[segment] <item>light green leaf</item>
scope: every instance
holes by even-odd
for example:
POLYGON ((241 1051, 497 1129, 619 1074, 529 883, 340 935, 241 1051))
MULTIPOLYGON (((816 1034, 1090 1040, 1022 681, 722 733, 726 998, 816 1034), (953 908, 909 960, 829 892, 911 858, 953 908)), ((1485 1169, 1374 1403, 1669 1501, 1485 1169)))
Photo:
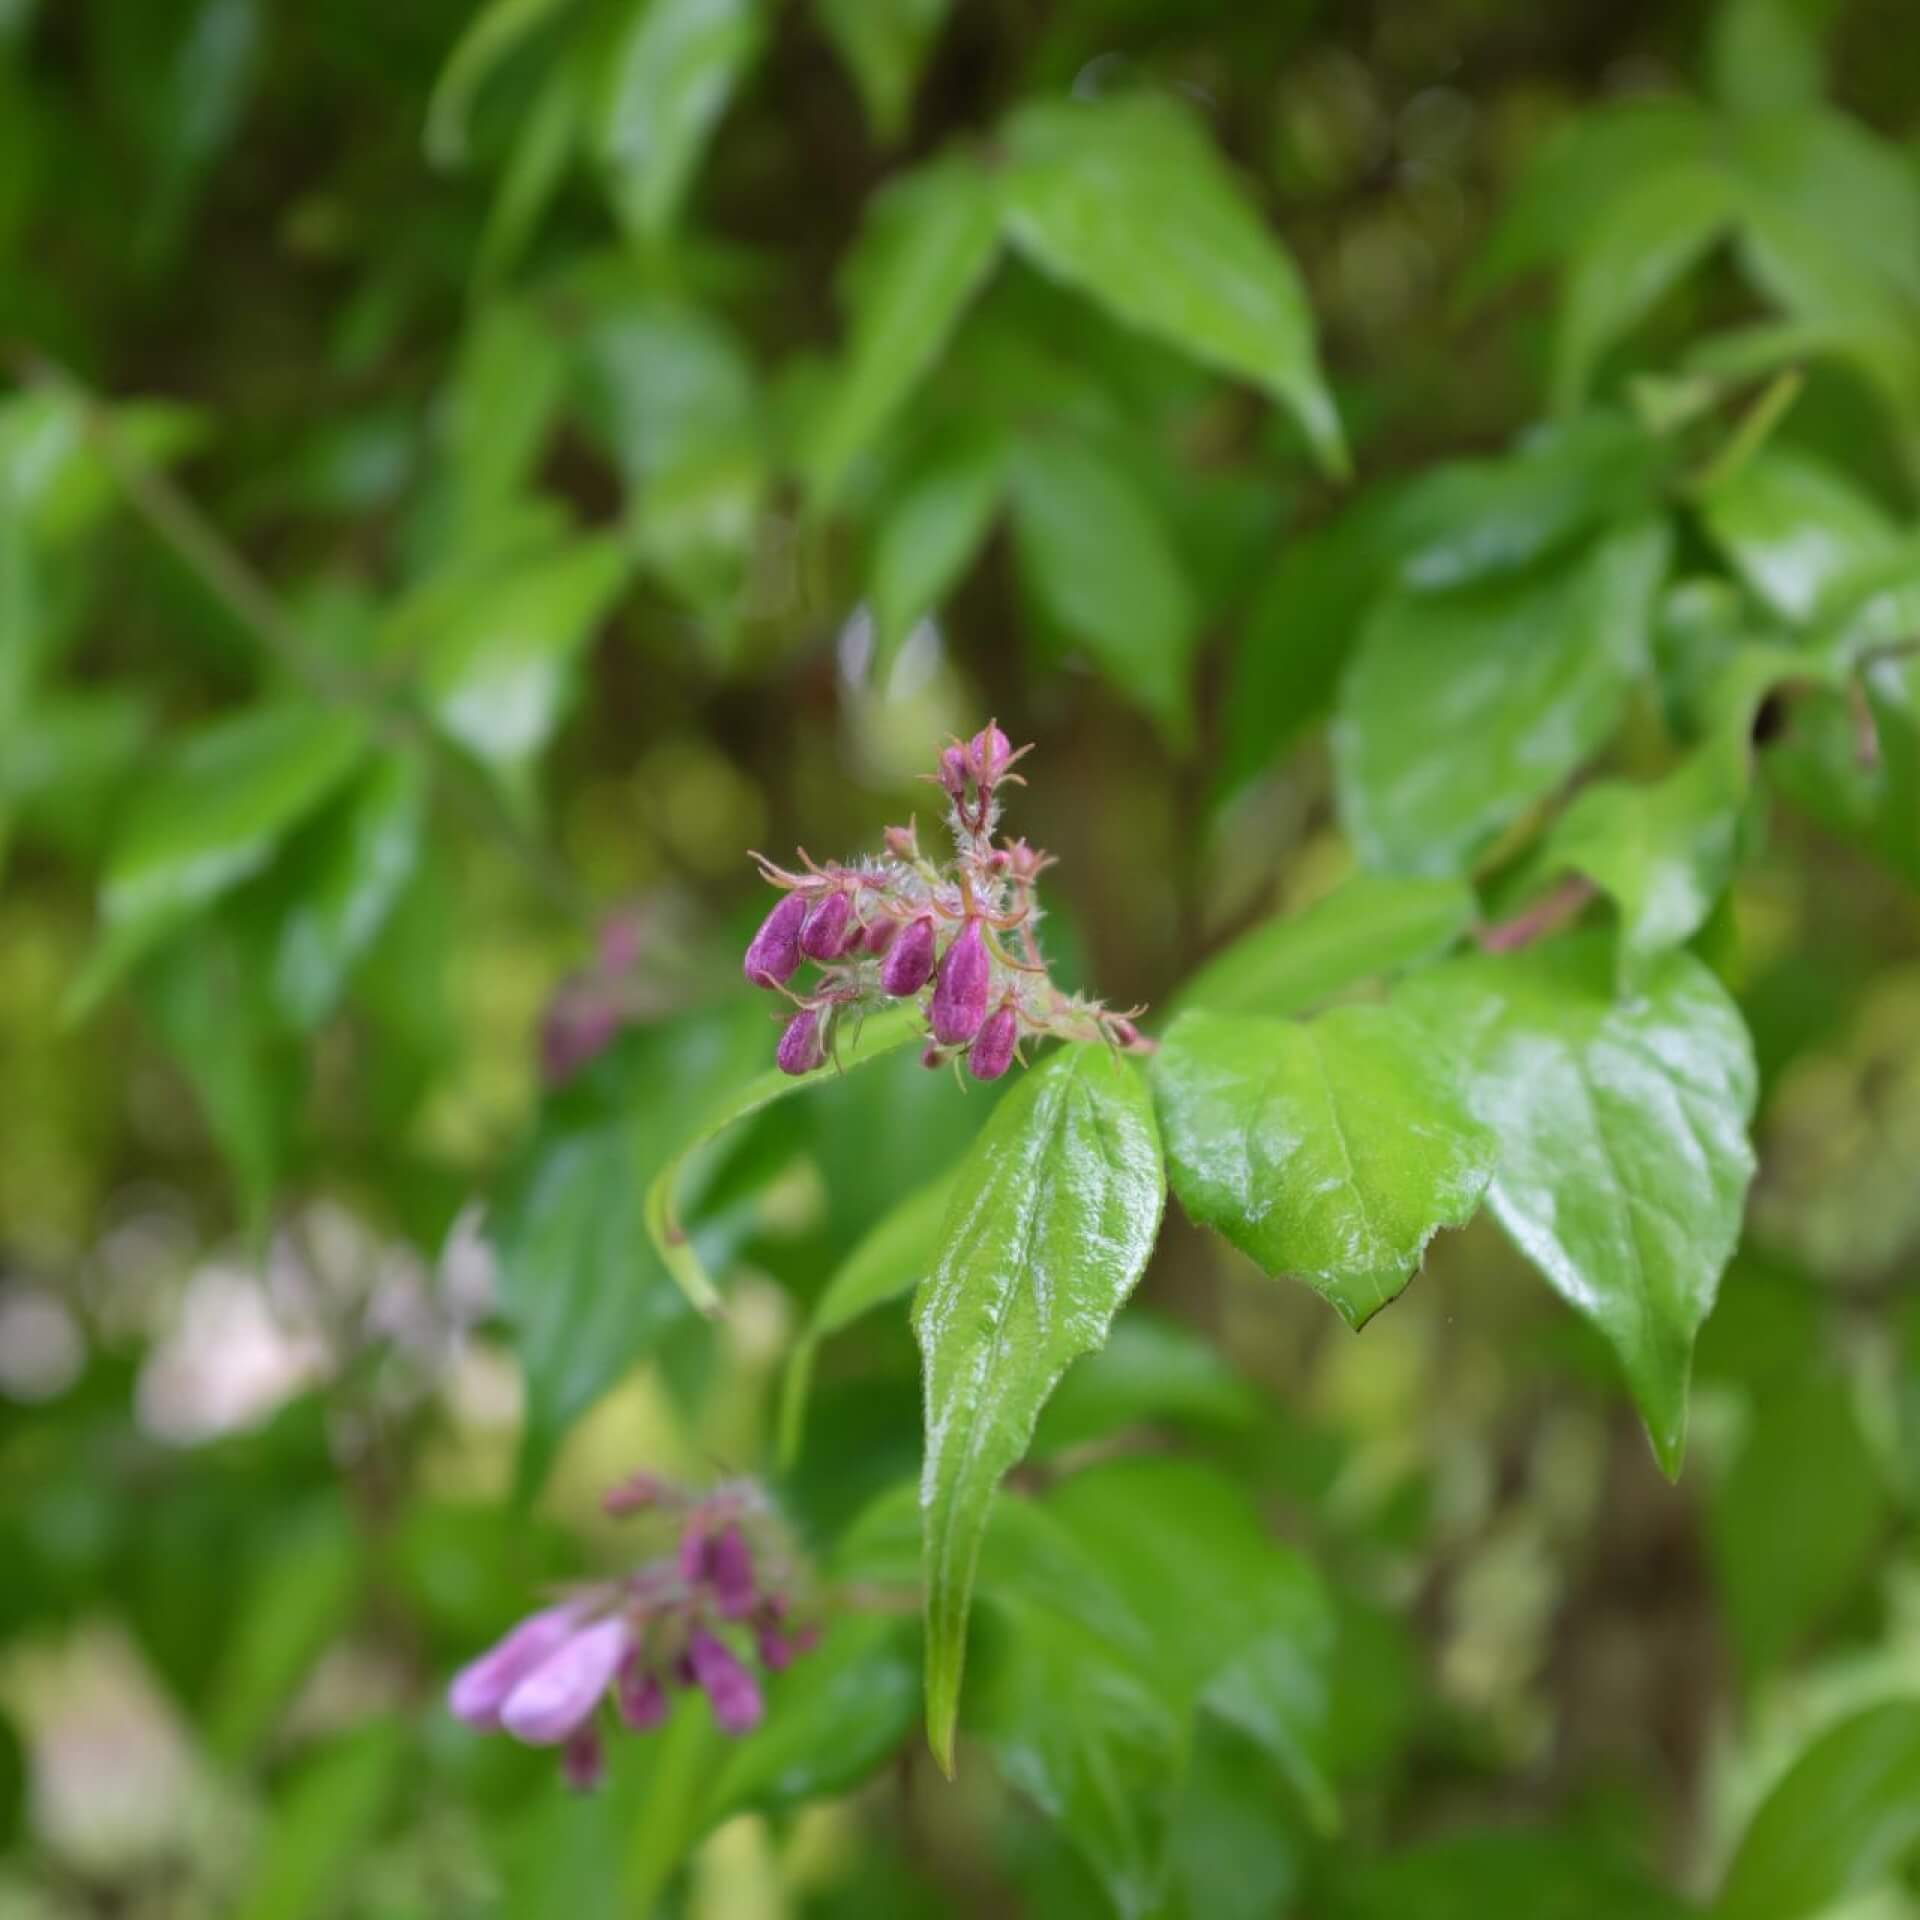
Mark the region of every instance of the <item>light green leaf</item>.
POLYGON ((791 1353, 784 1381, 779 1426, 779 1455, 783 1467, 790 1468, 799 1456, 814 1359, 820 1342, 882 1304, 910 1293, 933 1270, 955 1175, 951 1170, 906 1196, 868 1232, 836 1271, 815 1303, 808 1326, 791 1353))
POLYGON ((1920 1701, 1903 1700, 1871 1707, 1826 1732, 1806 1750, 1754 1815, 1730 1864, 1713 1920, 1814 1920, 1849 1894, 1867 1890, 1896 1869, 1920 1843, 1920 1701))
POLYGON ((1747 1131, 1757 1089, 1751 1046, 1737 1011, 1711 972, 1685 952, 1667 954, 1648 967, 1634 998, 1615 999, 1608 941, 1602 935, 1553 940, 1522 952, 1457 960, 1405 983, 1395 1004, 1425 1022, 1436 1043, 1457 1048, 1474 1112, 1496 1135, 1499 1156, 1487 1201, 1509 1238, 1571 1306, 1590 1319, 1615 1349, 1663 1470, 1677 1474, 1683 1453, 1692 1347, 1736 1241, 1754 1161, 1747 1131))
POLYGON ((1194 1011, 1175 1021, 1152 1065, 1173 1189, 1194 1221, 1213 1227, 1270 1274, 1302 1277, 1356 1329, 1402 1290, 1440 1227, 1464 1225, 1477 1210, 1493 1168, 1494 1139, 1469 1111, 1451 1063, 1419 1026, 1383 1006, 1352 1006, 1305 1023, 1194 1011))
POLYGON ((292 899, 281 926, 274 970, 274 993, 283 1017, 297 1029, 312 1030, 332 1012, 356 965, 374 941, 418 863, 427 797, 426 770, 418 759, 396 753, 381 759, 332 815, 316 823, 287 882, 292 899))
MULTIPOLYGON (((30 544, 50 548, 78 539, 93 530, 115 501, 117 484, 93 432, 96 415, 84 394, 61 383, 20 392, 0 403, 0 513, 24 527, 30 544)), ((117 443, 133 458, 147 465, 164 465, 195 447, 204 437, 202 417, 183 406, 161 402, 129 402, 98 415, 110 427, 117 443)))
POLYGON ((284 836, 348 778, 366 750, 366 724, 353 715, 304 703, 267 703, 208 727, 170 752, 144 782, 108 857, 101 897, 104 936, 70 993, 67 1008, 72 1015, 88 1012, 133 962, 228 891, 265 868, 284 836))
POLYGON ((1852 574, 1897 554, 1901 537, 1889 516, 1850 481, 1813 456, 1776 446, 1763 450, 1726 477, 1701 503, 1705 529, 1756 595, 1774 611, 1794 622, 1810 621, 1852 574))
MULTIPOLYGON (((575 662, 617 599, 631 565, 625 544, 611 534, 583 537, 505 567, 478 571, 436 600, 425 626, 419 669, 421 688, 441 729, 478 758, 505 775, 514 776, 545 747, 569 702, 575 662)), ((413 611, 404 606, 395 619, 408 619, 413 611)), ((436 583, 429 581, 422 594, 436 594, 436 583)))
POLYGON ((603 58, 596 145, 616 212, 629 233, 643 240, 657 239, 673 225, 714 128, 764 44, 767 28, 760 0, 632 0, 603 58))
POLYGON ((1558 566, 1444 595, 1392 594, 1375 609, 1341 690, 1332 741, 1342 818, 1367 863, 1404 872, 1440 875, 1463 870, 1498 834, 1571 775, 1614 732, 1631 682, 1647 663, 1654 598, 1668 563, 1668 540, 1661 524, 1645 524, 1610 535, 1558 566))
POLYGON ((896 178, 870 203, 843 290, 850 317, 850 336, 842 365, 809 434, 805 462, 809 495, 817 507, 831 506, 852 464, 866 452, 939 357, 966 307, 985 282, 998 250, 998 211, 993 182, 973 159, 953 154, 896 178))
POLYGON ((484 289, 502 280, 518 262, 586 138, 587 92, 582 45, 577 43, 551 67, 521 121, 492 200, 474 259, 474 283, 484 289))
POLYGON ((1564 295, 1555 353, 1554 386, 1556 410, 1567 414, 1580 404, 1601 355, 1647 314, 1732 226, 1738 197, 1732 180, 1721 168, 1696 164, 1654 177, 1621 197, 1574 258, 1564 295))
POLYGON ((563 395, 568 363, 553 328, 530 302, 496 297, 479 310, 466 335, 440 411, 441 450, 453 525, 446 537, 450 545, 474 539, 489 515, 510 506, 526 484, 541 455, 563 395))
POLYGON ((930 1743, 949 1772, 974 1574, 996 1486, 1027 1448, 1039 1410, 1070 1361, 1101 1344, 1116 1310, 1136 1283, 1152 1249, 1164 1200, 1164 1177, 1150 1100, 1133 1063, 1097 1047, 1073 1045, 1036 1067, 996 1108, 962 1165, 944 1229, 939 1263, 920 1288, 913 1317, 925 1371, 926 1441, 922 1489, 926 1558, 927 1706, 930 1743))
POLYGON ((424 138, 428 159, 437 167, 451 168, 463 165, 468 157, 468 120, 479 91, 501 62, 538 30, 574 4, 574 0, 493 0, 476 12, 442 68, 429 101, 424 138))
POLYGON ((933 611, 962 576, 984 542, 1004 492, 1008 451, 1003 435, 995 429, 965 428, 943 439, 884 508, 875 532, 868 586, 875 625, 873 667, 874 684, 883 686, 897 651, 916 622, 933 611))
POLYGON ((647 1188, 645 1210, 646 1229, 674 1279, 697 1309, 708 1314, 720 1310, 720 1297, 678 1217, 676 1196, 696 1156, 730 1127, 769 1105, 828 1076, 845 1072, 920 1038, 923 1030, 913 1009, 902 1007, 869 1017, 853 1033, 838 1040, 837 1057, 808 1075, 792 1076, 770 1067, 710 1107, 706 1117, 686 1136, 647 1188))
POLYGON ((1185 745, 1192 731, 1189 665, 1196 634, 1197 606, 1167 528, 1124 471, 1081 441, 1049 436, 1027 438, 1018 448, 1012 472, 1013 526, 1022 572, 1047 615, 1092 657, 1116 691, 1150 713, 1176 748, 1185 745))
POLYGON ((1009 242, 1044 272, 1089 294, 1125 323, 1157 335, 1194 358, 1264 388, 1292 410, 1325 470, 1343 476, 1348 464, 1340 423, 1317 362, 1311 310, 1300 277, 1286 251, 1245 198, 1206 134, 1187 109, 1168 98, 1124 94, 1095 101, 1045 101, 1021 109, 1005 124, 1004 221, 1009 242))
POLYGON ((1780 112, 1817 105, 1825 84, 1823 36, 1836 10, 1829 0, 1720 0, 1714 11, 1707 48, 1710 83, 1716 97, 1737 112, 1767 116, 1770 134, 1780 112))
POLYGON ((833 41, 853 76, 875 134, 882 142, 894 143, 906 129, 913 92, 928 53, 949 11, 951 0, 817 0, 820 24, 833 41))
POLYGON ((1299 1012, 1360 981, 1397 973, 1443 953, 1465 933, 1478 915, 1474 891, 1461 880, 1406 878, 1359 871, 1301 913, 1264 920, 1204 964, 1177 993, 1175 1007, 1278 1016, 1299 1012))
POLYGON ((1197 1722, 1186 1774, 1167 1845, 1169 1894, 1164 1920, 1266 1920, 1296 1909, 1313 1844, 1305 1821, 1295 1810, 1289 1784, 1274 1762, 1249 1737, 1208 1714, 1197 1722))

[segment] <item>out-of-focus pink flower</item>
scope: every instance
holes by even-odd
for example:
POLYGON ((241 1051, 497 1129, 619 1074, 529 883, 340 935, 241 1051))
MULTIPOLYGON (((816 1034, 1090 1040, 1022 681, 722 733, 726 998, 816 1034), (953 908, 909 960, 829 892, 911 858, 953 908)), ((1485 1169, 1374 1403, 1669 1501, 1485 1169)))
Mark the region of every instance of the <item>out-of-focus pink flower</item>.
POLYGON ((624 1617, 612 1616, 578 1629, 515 1685, 500 1708, 500 1723, 511 1735, 529 1745, 554 1745, 566 1739, 589 1720, 632 1647, 632 1631, 624 1617))
POLYGON ((763 1718, 763 1701, 757 1681, 724 1642, 703 1630, 695 1630, 689 1642, 687 1658, 692 1677, 708 1697, 717 1725, 725 1732, 738 1735, 750 1731, 763 1718))
POLYGON ((475 1728, 494 1728, 500 1724, 500 1708, 519 1683, 564 1644, 580 1625, 580 1606, 568 1603, 545 1609, 524 1619, 490 1649, 461 1669, 449 1685, 448 1704, 454 1715, 475 1728))

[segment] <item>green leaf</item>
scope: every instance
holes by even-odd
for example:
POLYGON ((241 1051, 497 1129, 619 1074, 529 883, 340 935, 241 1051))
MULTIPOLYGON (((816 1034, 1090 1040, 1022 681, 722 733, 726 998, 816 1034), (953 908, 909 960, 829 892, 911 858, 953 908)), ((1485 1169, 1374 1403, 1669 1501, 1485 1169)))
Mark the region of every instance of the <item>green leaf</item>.
POLYGON ((835 1797, 858 1785, 901 1745, 918 1708, 918 1659, 909 1622, 883 1616, 849 1614, 835 1621, 820 1645, 769 1683, 766 1718, 754 1732, 731 1746, 704 1798, 700 1826, 710 1827, 746 1808, 767 1810, 835 1797))
POLYGON ((1205 1713, 1196 1723, 1186 1776, 1167 1842, 1169 1896, 1165 1920, 1265 1920, 1295 1910, 1311 1849, 1311 1836, 1295 1807, 1287 1779, 1254 1740, 1205 1713))
POLYGON ((631 562, 624 544, 613 535, 589 536, 498 569, 487 567, 450 584, 430 581, 411 607, 403 606, 395 620, 417 621, 424 632, 419 668, 422 690, 441 729, 483 762, 509 777, 517 776, 548 742, 569 700, 575 662, 624 587, 631 562))
POLYGON ((1083 442, 1050 436, 1025 438, 1017 450, 1012 473, 1013 526, 1021 571, 1048 617, 1090 655, 1115 689, 1151 715, 1174 746, 1182 748, 1192 735, 1190 660, 1196 635, 1197 607, 1169 533, 1149 501, 1123 471, 1083 442))
POLYGON ((266 1826, 260 1858, 242 1895, 231 1908, 235 1920, 298 1920, 338 1904, 337 1893, 363 1861, 380 1825, 405 1784, 406 1734, 396 1723, 382 1719, 369 1722, 334 1741, 305 1763, 275 1805, 266 1826))
POLYGON ((951 1170, 906 1196, 872 1228, 836 1270, 816 1302, 806 1330, 792 1351, 784 1380, 779 1425, 779 1459, 786 1469, 798 1459, 814 1361, 820 1342, 882 1304, 910 1293, 933 1270, 955 1177, 951 1170))
POLYGON ((602 91, 595 143, 616 213, 629 233, 642 240, 656 240, 673 225, 716 125, 763 46, 767 29, 760 0, 631 0, 600 62, 602 91))
POLYGON ((852 73, 876 137, 889 144, 899 139, 907 125, 914 89, 930 49, 947 16, 952 0, 818 0, 818 19, 852 73))
POLYGON ((1615 999, 1606 937, 1577 935, 1507 955, 1467 957, 1407 982, 1395 1003, 1425 1022, 1437 1043, 1458 1048, 1473 1110, 1499 1142, 1488 1206, 1516 1247, 1615 1348, 1663 1470, 1676 1474, 1683 1455, 1692 1347, 1738 1235, 1754 1158, 1746 1131, 1757 1091, 1751 1047, 1737 1010, 1709 971, 1685 952, 1665 955, 1648 968, 1633 999, 1615 999))
POLYGON ((1668 562, 1665 528, 1649 523, 1610 535, 1570 560, 1520 576, 1443 595, 1391 594, 1376 608, 1341 689, 1333 742, 1341 816, 1366 863, 1405 872, 1440 875, 1463 870, 1497 835, 1580 767, 1614 731, 1632 681, 1647 663, 1654 599, 1668 562))
POLYGON ((1137 1458, 1108 1464, 1068 1478, 1050 1497, 1047 1509, 1088 1554, 1145 1624, 1152 1643, 1151 1670, 1183 1708, 1202 1707, 1249 1737, 1282 1765, 1315 1821, 1327 1829, 1338 1817, 1323 1765, 1334 1620, 1320 1579, 1297 1553, 1269 1536, 1246 1498, 1218 1473, 1183 1459, 1137 1458))
POLYGON ((1245 1429, 1259 1417, 1262 1400, 1252 1387, 1230 1368, 1217 1347, 1187 1326, 1140 1307, 1115 1321, 1106 1345, 1069 1370, 1041 1413, 1031 1448, 1034 1458, 1057 1455, 1145 1421, 1217 1430, 1245 1429))
POLYGON ((1794 622, 1807 622, 1859 571, 1898 553, 1901 537, 1888 515, 1844 477, 1814 457, 1775 445, 1764 450, 1723 479, 1701 503, 1705 529, 1754 593, 1775 612, 1794 622))
POLYGON ((1095 1046, 1070 1046, 1032 1070, 995 1110, 963 1164, 944 1227, 940 1259, 915 1298, 914 1322, 925 1370, 926 1442, 922 1500, 925 1529, 928 1729, 935 1756, 950 1773, 972 1585, 995 1487, 1026 1450, 1041 1406, 1072 1359, 1102 1344, 1113 1315, 1136 1283, 1151 1251, 1164 1201, 1164 1177, 1150 1100, 1132 1063, 1095 1046))
POLYGON ((915 623, 930 613, 961 578, 985 540, 1005 488, 1008 446, 997 429, 965 428, 943 440, 884 508, 875 531, 868 585, 875 624, 873 667, 874 684, 884 687, 893 659, 915 623))
POLYGON ((1358 982, 1403 971, 1446 952, 1471 926, 1478 915, 1474 891, 1461 880, 1406 878, 1359 871, 1301 913, 1263 921, 1206 962, 1177 992, 1175 1008, 1205 1008, 1220 1012, 1283 1015, 1299 1012, 1358 982))
POLYGON ((291 1026, 308 1031, 319 1025, 334 1009, 355 967, 373 943, 418 864, 428 785, 424 765, 415 758, 391 753, 370 770, 342 805, 315 827, 288 883, 293 898, 281 926, 274 970, 274 994, 281 1013, 291 1026))
POLYGON ((770 1067, 712 1106, 703 1120, 677 1147, 646 1190, 645 1214, 646 1229, 672 1277, 699 1311, 712 1314, 720 1309, 720 1297, 677 1215, 676 1195, 697 1155, 730 1127, 780 1099, 921 1038, 922 1030, 914 1010, 902 1007, 868 1017, 854 1033, 838 1040, 837 1057, 808 1075, 792 1076, 770 1067))
POLYGON ((1755 1813, 1731 1862, 1714 1912, 1715 1920, 1813 1920, 1849 1894, 1867 1890, 1896 1869, 1920 1843, 1920 1701, 1902 1700, 1872 1707, 1833 1727, 1806 1750, 1755 1813))
POLYGON ((1622 196, 1574 257, 1565 291, 1555 351, 1554 388, 1556 409, 1565 414, 1578 406, 1603 353, 1642 320, 1730 228, 1738 205, 1734 183, 1721 168, 1696 164, 1657 176, 1622 196))
POLYGON ((12 1852, 22 1837, 26 1825, 29 1766, 26 1746, 12 1718, 0 1712, 0 1856, 12 1852))
POLYGON ((585 140, 588 86, 583 69, 583 43, 576 43, 547 73, 531 106, 524 114, 489 209, 474 261, 474 282, 484 290, 502 280, 518 262, 585 140))
POLYGON ((1789 110, 1817 105, 1824 90, 1825 78, 1822 40, 1836 10, 1829 0, 1722 0, 1715 9, 1707 47, 1712 93, 1737 112, 1770 116, 1789 110))
POLYGON ((450 546, 476 539, 491 515, 511 505, 525 487, 541 455, 563 395, 568 363, 553 328, 530 302, 496 297, 482 307, 469 327, 440 409, 441 458, 450 499, 451 529, 445 537, 450 546))
POLYGON ((960 317, 990 273, 998 250, 998 210, 993 182, 975 161, 953 154, 898 177, 870 202, 843 288, 851 326, 845 358, 809 434, 804 461, 809 495, 817 508, 832 505, 853 463, 868 450, 941 355, 960 317))
POLYGON ((132 963, 223 895, 267 866, 283 837, 348 778, 366 750, 366 727, 359 717, 305 703, 264 704, 210 726, 175 748, 142 784, 108 858, 101 894, 103 938, 68 996, 68 1013, 76 1016, 91 1009, 132 963))
POLYGON ((574 0, 493 0, 476 12, 444 64, 429 100, 424 138, 428 158, 436 167, 453 168, 464 164, 468 156, 468 123, 477 93, 504 59, 543 26, 574 4, 574 0))
POLYGON ((1470 1114, 1450 1062, 1419 1027, 1385 1006, 1352 1006, 1303 1023, 1192 1010, 1175 1021, 1152 1065, 1173 1189, 1194 1221, 1213 1227, 1271 1275, 1294 1274, 1308 1282, 1356 1329, 1400 1293, 1440 1227, 1464 1225, 1476 1212, 1492 1171, 1494 1140, 1470 1114))
POLYGON ((1793 1369, 1754 1398, 1745 1441, 1708 1508, 1708 1534, 1725 1607, 1746 1678, 1757 1681, 1774 1668, 1854 1592, 1868 1571, 1891 1514, 1879 1463, 1861 1427, 1850 1382, 1840 1372, 1807 1369, 1800 1351, 1793 1369))
POLYGON ((1134 95, 1094 101, 1042 101, 1016 111, 1004 128, 1005 166, 1002 183, 1007 240, 1042 271, 1089 294, 1125 323, 1160 337, 1205 364, 1263 387, 1293 412, 1325 470, 1340 477, 1348 465, 1339 419, 1317 363, 1311 310, 1296 267, 1252 206, 1189 111, 1168 98, 1134 95))

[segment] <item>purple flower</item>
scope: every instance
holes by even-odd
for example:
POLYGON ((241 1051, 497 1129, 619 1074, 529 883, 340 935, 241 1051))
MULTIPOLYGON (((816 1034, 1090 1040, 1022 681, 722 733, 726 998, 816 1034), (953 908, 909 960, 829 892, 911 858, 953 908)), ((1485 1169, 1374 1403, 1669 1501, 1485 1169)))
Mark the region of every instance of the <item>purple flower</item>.
POLYGON ((762 1620, 755 1628, 758 1656, 762 1665, 770 1672, 782 1671, 791 1664, 796 1652, 795 1644, 773 1624, 762 1620))
POLYGON ((809 913, 799 937, 799 946, 802 953, 819 962, 829 962, 839 957, 846 943, 850 904, 844 891, 837 890, 824 895, 809 913))
POLYGON ((677 1550, 677 1562, 680 1579, 689 1588, 697 1587, 706 1582, 710 1545, 704 1512, 696 1511, 689 1518, 680 1535, 677 1550))
POLYGON ((860 943, 868 955, 877 957, 885 954, 892 944, 899 930, 899 922, 884 913, 861 932, 860 943))
POLYGON ((793 1016, 783 1031, 776 1052, 776 1062, 781 1071, 791 1075, 802 1075, 823 1064, 825 1053, 819 1030, 819 1016, 816 1009, 804 1008, 793 1016))
POLYGON ((808 902, 799 892, 789 892, 772 909, 748 946, 743 965, 744 976, 752 984, 769 988, 786 983, 801 963, 800 935, 808 914, 808 902))
POLYGON ((550 1656, 577 1630, 581 1611, 577 1603, 566 1603, 536 1613, 521 1621, 493 1647, 460 1670, 449 1685, 448 1704, 453 1714, 468 1724, 485 1730, 500 1725, 500 1707, 523 1679, 550 1656))
POLYGON ((881 970, 880 980, 884 992, 895 997, 910 997, 918 993, 932 973, 935 955, 936 931, 933 916, 922 914, 908 924, 894 941, 881 970))
POLYGON ((965 767, 980 787, 989 790, 1004 776, 1014 757, 1009 737, 992 722, 969 741, 965 753, 965 767))
POLYGON ((706 1578, 714 1594, 717 1609, 722 1618, 732 1620, 744 1618, 753 1611, 756 1595, 752 1557, 745 1537, 738 1524, 730 1524, 709 1542, 706 1557, 706 1578))
POLYGON ((549 1003, 541 1023, 540 1044, 542 1079, 549 1088, 562 1085, 605 1050, 620 1030, 621 1011, 593 985, 577 982, 563 985, 549 1003))
POLYGON ((1018 1036, 1018 1019, 1013 1006, 1003 1004, 984 1022, 968 1054, 969 1071, 976 1080, 985 1082, 995 1080, 1006 1072, 1012 1060, 1018 1036))
POLYGON ((604 1777, 604 1754, 599 1733, 593 1725, 587 1724, 576 1730, 566 1741, 561 1759, 564 1783, 574 1792, 591 1792, 600 1785, 604 1777))
POLYGON ((695 1630, 689 1642, 687 1658, 695 1682, 707 1694, 716 1722, 722 1731, 732 1734, 744 1734, 757 1725, 763 1715, 763 1702, 757 1680, 722 1641, 702 1630, 695 1630))
POLYGON ((939 763, 938 784, 956 801, 964 797, 966 782, 966 763, 964 750, 956 743, 942 750, 939 763))
POLYGON ((588 1721, 632 1647, 632 1632, 625 1618, 612 1615, 574 1632, 515 1685, 500 1708, 499 1721, 512 1736, 529 1745, 553 1745, 565 1740, 588 1721))
POLYGON ((637 1652, 623 1666, 616 1685, 616 1706, 622 1723, 633 1731, 647 1731, 656 1728, 667 1719, 669 1704, 667 1692, 657 1673, 642 1664, 637 1652))
POLYGON ((951 943, 943 959, 929 1010, 930 1023, 934 1036, 945 1045, 955 1045, 971 1040, 986 1017, 991 970, 979 918, 969 918, 951 943))

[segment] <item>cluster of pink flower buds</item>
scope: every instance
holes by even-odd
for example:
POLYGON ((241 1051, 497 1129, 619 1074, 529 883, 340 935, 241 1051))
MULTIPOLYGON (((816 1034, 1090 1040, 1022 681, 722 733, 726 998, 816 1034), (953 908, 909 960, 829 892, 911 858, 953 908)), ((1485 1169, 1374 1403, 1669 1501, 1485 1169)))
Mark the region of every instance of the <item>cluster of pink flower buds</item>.
POLYGON ((1026 1039, 1098 1040, 1130 1051, 1149 1048, 1128 1017, 1055 988, 1038 947, 1036 881, 1051 859, 1020 840, 996 839, 1002 787, 1025 782, 1011 769, 1031 748, 1016 749, 992 722, 966 742, 952 741, 929 780, 944 793, 954 852, 944 863, 922 854, 914 824, 886 829, 882 855, 850 865, 817 865, 802 852, 803 872, 789 872, 755 854, 765 878, 783 893, 749 944, 743 965, 749 983, 782 993, 793 1003, 775 1052, 781 1070, 800 1075, 825 1064, 845 1023, 888 1003, 922 1003, 929 1035, 922 1059, 929 1067, 962 1060, 975 1080, 994 1081, 1008 1070, 1026 1039), (808 962, 815 970, 802 987, 792 984, 808 962))
POLYGON ((627 1017, 626 983, 640 957, 645 931, 641 914, 629 910, 609 917, 599 928, 593 963, 561 984, 546 1007, 540 1026, 541 1076, 548 1087, 563 1085, 612 1045, 627 1017))
POLYGON ((760 1684, 743 1650, 768 1672, 783 1670, 817 1638, 813 1625, 795 1625, 800 1571, 784 1531, 753 1482, 729 1482, 699 1500, 653 1474, 639 1474, 610 1491, 603 1503, 611 1514, 665 1517, 674 1530, 663 1551, 626 1575, 579 1588, 527 1617, 452 1679, 447 1700, 454 1715, 478 1729, 504 1731, 527 1745, 560 1747, 565 1778, 581 1790, 597 1785, 603 1769, 601 1727, 608 1714, 628 1730, 647 1731, 665 1722, 673 1687, 699 1689, 721 1731, 740 1736, 759 1724, 764 1710, 760 1684))

